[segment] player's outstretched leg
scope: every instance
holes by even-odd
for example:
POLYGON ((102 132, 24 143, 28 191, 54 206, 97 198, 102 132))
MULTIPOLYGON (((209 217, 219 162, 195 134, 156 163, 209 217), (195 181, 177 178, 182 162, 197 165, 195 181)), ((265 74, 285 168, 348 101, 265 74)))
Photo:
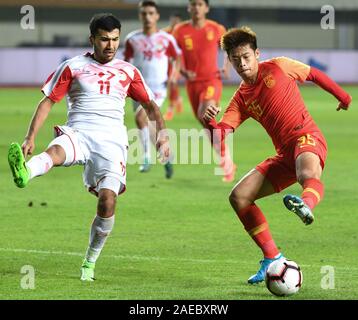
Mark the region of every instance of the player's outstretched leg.
POLYGON ((13 176, 15 184, 20 188, 24 188, 28 184, 29 180, 42 175, 46 174, 54 165, 58 165, 62 164, 65 160, 65 154, 61 147, 57 145, 52 146, 44 152, 40 154, 34 156, 27 162, 25 162, 25 158, 22 152, 21 146, 17 143, 11 143, 8 154, 8 160, 13 176), (50 152, 55 158, 55 164, 52 158, 49 154, 50 152))
POLYGON ((293 212, 307 225, 311 224, 314 220, 314 216, 310 208, 305 203, 301 198, 295 195, 294 195, 289 194, 284 196, 283 201, 287 209, 293 212))
POLYGON ((276 257, 271 259, 269 258, 264 258, 264 259, 260 261, 260 268, 257 273, 253 275, 248 279, 248 283, 251 284, 256 284, 261 282, 265 280, 265 278, 266 272, 270 264, 274 261, 279 259, 283 257, 283 256, 280 252, 276 257))
POLYGON ((13 177, 15 183, 17 187, 22 188, 24 188, 28 183, 30 179, 30 173, 26 165, 25 159, 20 145, 17 143, 11 143, 8 153, 8 161, 13 177))

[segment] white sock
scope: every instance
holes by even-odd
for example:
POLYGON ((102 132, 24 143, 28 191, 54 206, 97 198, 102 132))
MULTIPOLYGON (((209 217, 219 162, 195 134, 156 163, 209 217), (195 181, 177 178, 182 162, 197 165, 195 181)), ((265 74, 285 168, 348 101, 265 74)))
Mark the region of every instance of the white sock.
POLYGON ((150 136, 149 127, 147 126, 141 129, 140 130, 140 135, 143 148, 144 152, 144 157, 149 160, 150 160, 151 152, 150 147, 150 136))
POLYGON ((44 152, 40 154, 32 157, 26 164, 26 165, 30 172, 30 179, 31 179, 38 176, 43 175, 49 171, 53 166, 53 162, 51 157, 45 152, 44 152))
POLYGON ((108 236, 113 229, 114 221, 114 215, 109 218, 103 218, 97 215, 96 216, 93 221, 91 228, 89 243, 89 246, 86 253, 86 259, 88 262, 95 263, 100 254, 103 247, 108 236))

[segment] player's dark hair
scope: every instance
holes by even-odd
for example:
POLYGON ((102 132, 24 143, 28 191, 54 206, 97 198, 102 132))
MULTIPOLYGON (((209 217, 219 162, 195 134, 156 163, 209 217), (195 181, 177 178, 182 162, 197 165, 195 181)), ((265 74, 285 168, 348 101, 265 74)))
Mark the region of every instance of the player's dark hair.
MULTIPOLYGON (((209 5, 209 0, 204 0, 204 1, 207 5, 208 7, 209 5)), ((191 1, 193 0, 189 0, 189 4, 191 1)))
POLYGON ((255 51, 257 48, 257 42, 256 33, 246 26, 244 26, 240 28, 234 28, 229 30, 222 36, 221 41, 221 48, 229 55, 232 50, 240 46, 244 46, 248 44, 249 44, 251 48, 255 51))
POLYGON ((97 34, 99 28, 109 32, 113 31, 115 29, 119 29, 120 32, 121 28, 121 24, 118 18, 113 15, 114 14, 108 13, 98 13, 100 14, 95 14, 91 19, 89 28, 90 28, 91 35, 94 36, 97 34))
POLYGON ((156 9, 159 13, 159 9, 158 6, 156 2, 152 0, 144 0, 140 2, 139 1, 138 8, 149 7, 147 6, 156 8, 156 9))

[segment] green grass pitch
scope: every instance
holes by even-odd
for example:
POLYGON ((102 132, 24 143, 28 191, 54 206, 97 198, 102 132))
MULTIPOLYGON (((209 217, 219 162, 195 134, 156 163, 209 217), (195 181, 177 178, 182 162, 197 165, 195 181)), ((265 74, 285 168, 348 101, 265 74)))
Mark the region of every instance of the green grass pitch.
MULTIPOLYGON (((213 175, 214 165, 176 165, 173 180, 165 180, 162 166, 156 164, 148 174, 139 174, 137 165, 128 166, 127 191, 118 201, 115 227, 97 263, 95 283, 82 283, 79 279, 79 270, 88 241, 89 228, 96 211, 96 198, 85 191, 81 178, 82 167, 55 168, 45 176, 34 179, 26 189, 17 189, 13 183, 7 161, 8 146, 13 140, 22 143, 30 118, 41 95, 38 89, 0 89, 0 152, 0 216, 0 299, 277 299, 268 292, 264 285, 251 286, 246 283, 248 277, 256 271, 262 254, 246 233, 229 205, 228 196, 233 184, 223 184, 218 176, 213 175), (22 289, 21 284, 25 275, 20 270, 25 264, 35 268, 35 289, 22 289)), ((335 112, 336 100, 317 87, 303 87, 302 92, 309 110, 326 137, 329 148, 328 158, 323 176, 326 189, 324 201, 315 209, 316 222, 307 228, 298 218, 283 207, 281 194, 258 201, 268 220, 276 243, 287 257, 298 262, 303 270, 303 286, 299 293, 288 299, 356 299, 358 295, 358 258, 357 254, 358 198, 357 188, 358 166, 358 110, 354 101, 349 112, 335 112), (334 267, 334 289, 323 289, 327 273, 322 273, 324 265, 334 267)), ((274 154, 272 143, 262 128, 254 120, 248 120, 235 134, 234 160, 238 165, 237 179, 265 158, 274 154)), ((64 124, 66 116, 65 103, 55 106, 38 136, 35 153, 41 152, 52 138, 54 124, 64 124)), ((171 128, 201 128, 193 117, 183 87, 181 91, 185 101, 185 112, 167 124, 171 128)), ((130 103, 127 107, 126 123, 129 128, 135 127, 130 103)), ((228 87, 224 90, 222 105, 226 104, 234 92, 235 87, 228 87)), ((358 87, 346 87, 354 99, 358 100, 358 87)), ((301 193, 297 184, 287 190, 295 193, 301 193)))

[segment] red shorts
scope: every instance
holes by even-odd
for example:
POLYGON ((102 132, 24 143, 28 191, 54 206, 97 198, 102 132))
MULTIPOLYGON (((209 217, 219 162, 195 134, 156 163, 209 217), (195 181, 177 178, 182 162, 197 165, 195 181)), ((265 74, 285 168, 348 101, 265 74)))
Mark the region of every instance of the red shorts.
POLYGON ((220 100, 222 92, 222 82, 219 78, 215 78, 211 80, 201 81, 190 82, 188 81, 186 85, 187 91, 190 101, 195 117, 198 117, 198 110, 200 105, 205 101, 214 100, 218 104, 220 100))
POLYGON ((265 176, 271 183, 277 193, 297 182, 295 159, 302 153, 307 152, 311 152, 319 156, 322 169, 323 170, 327 154, 327 147, 325 139, 320 132, 306 134, 299 137, 290 144, 285 147, 282 152, 273 157, 267 159, 255 167, 257 168, 255 169, 265 176))

